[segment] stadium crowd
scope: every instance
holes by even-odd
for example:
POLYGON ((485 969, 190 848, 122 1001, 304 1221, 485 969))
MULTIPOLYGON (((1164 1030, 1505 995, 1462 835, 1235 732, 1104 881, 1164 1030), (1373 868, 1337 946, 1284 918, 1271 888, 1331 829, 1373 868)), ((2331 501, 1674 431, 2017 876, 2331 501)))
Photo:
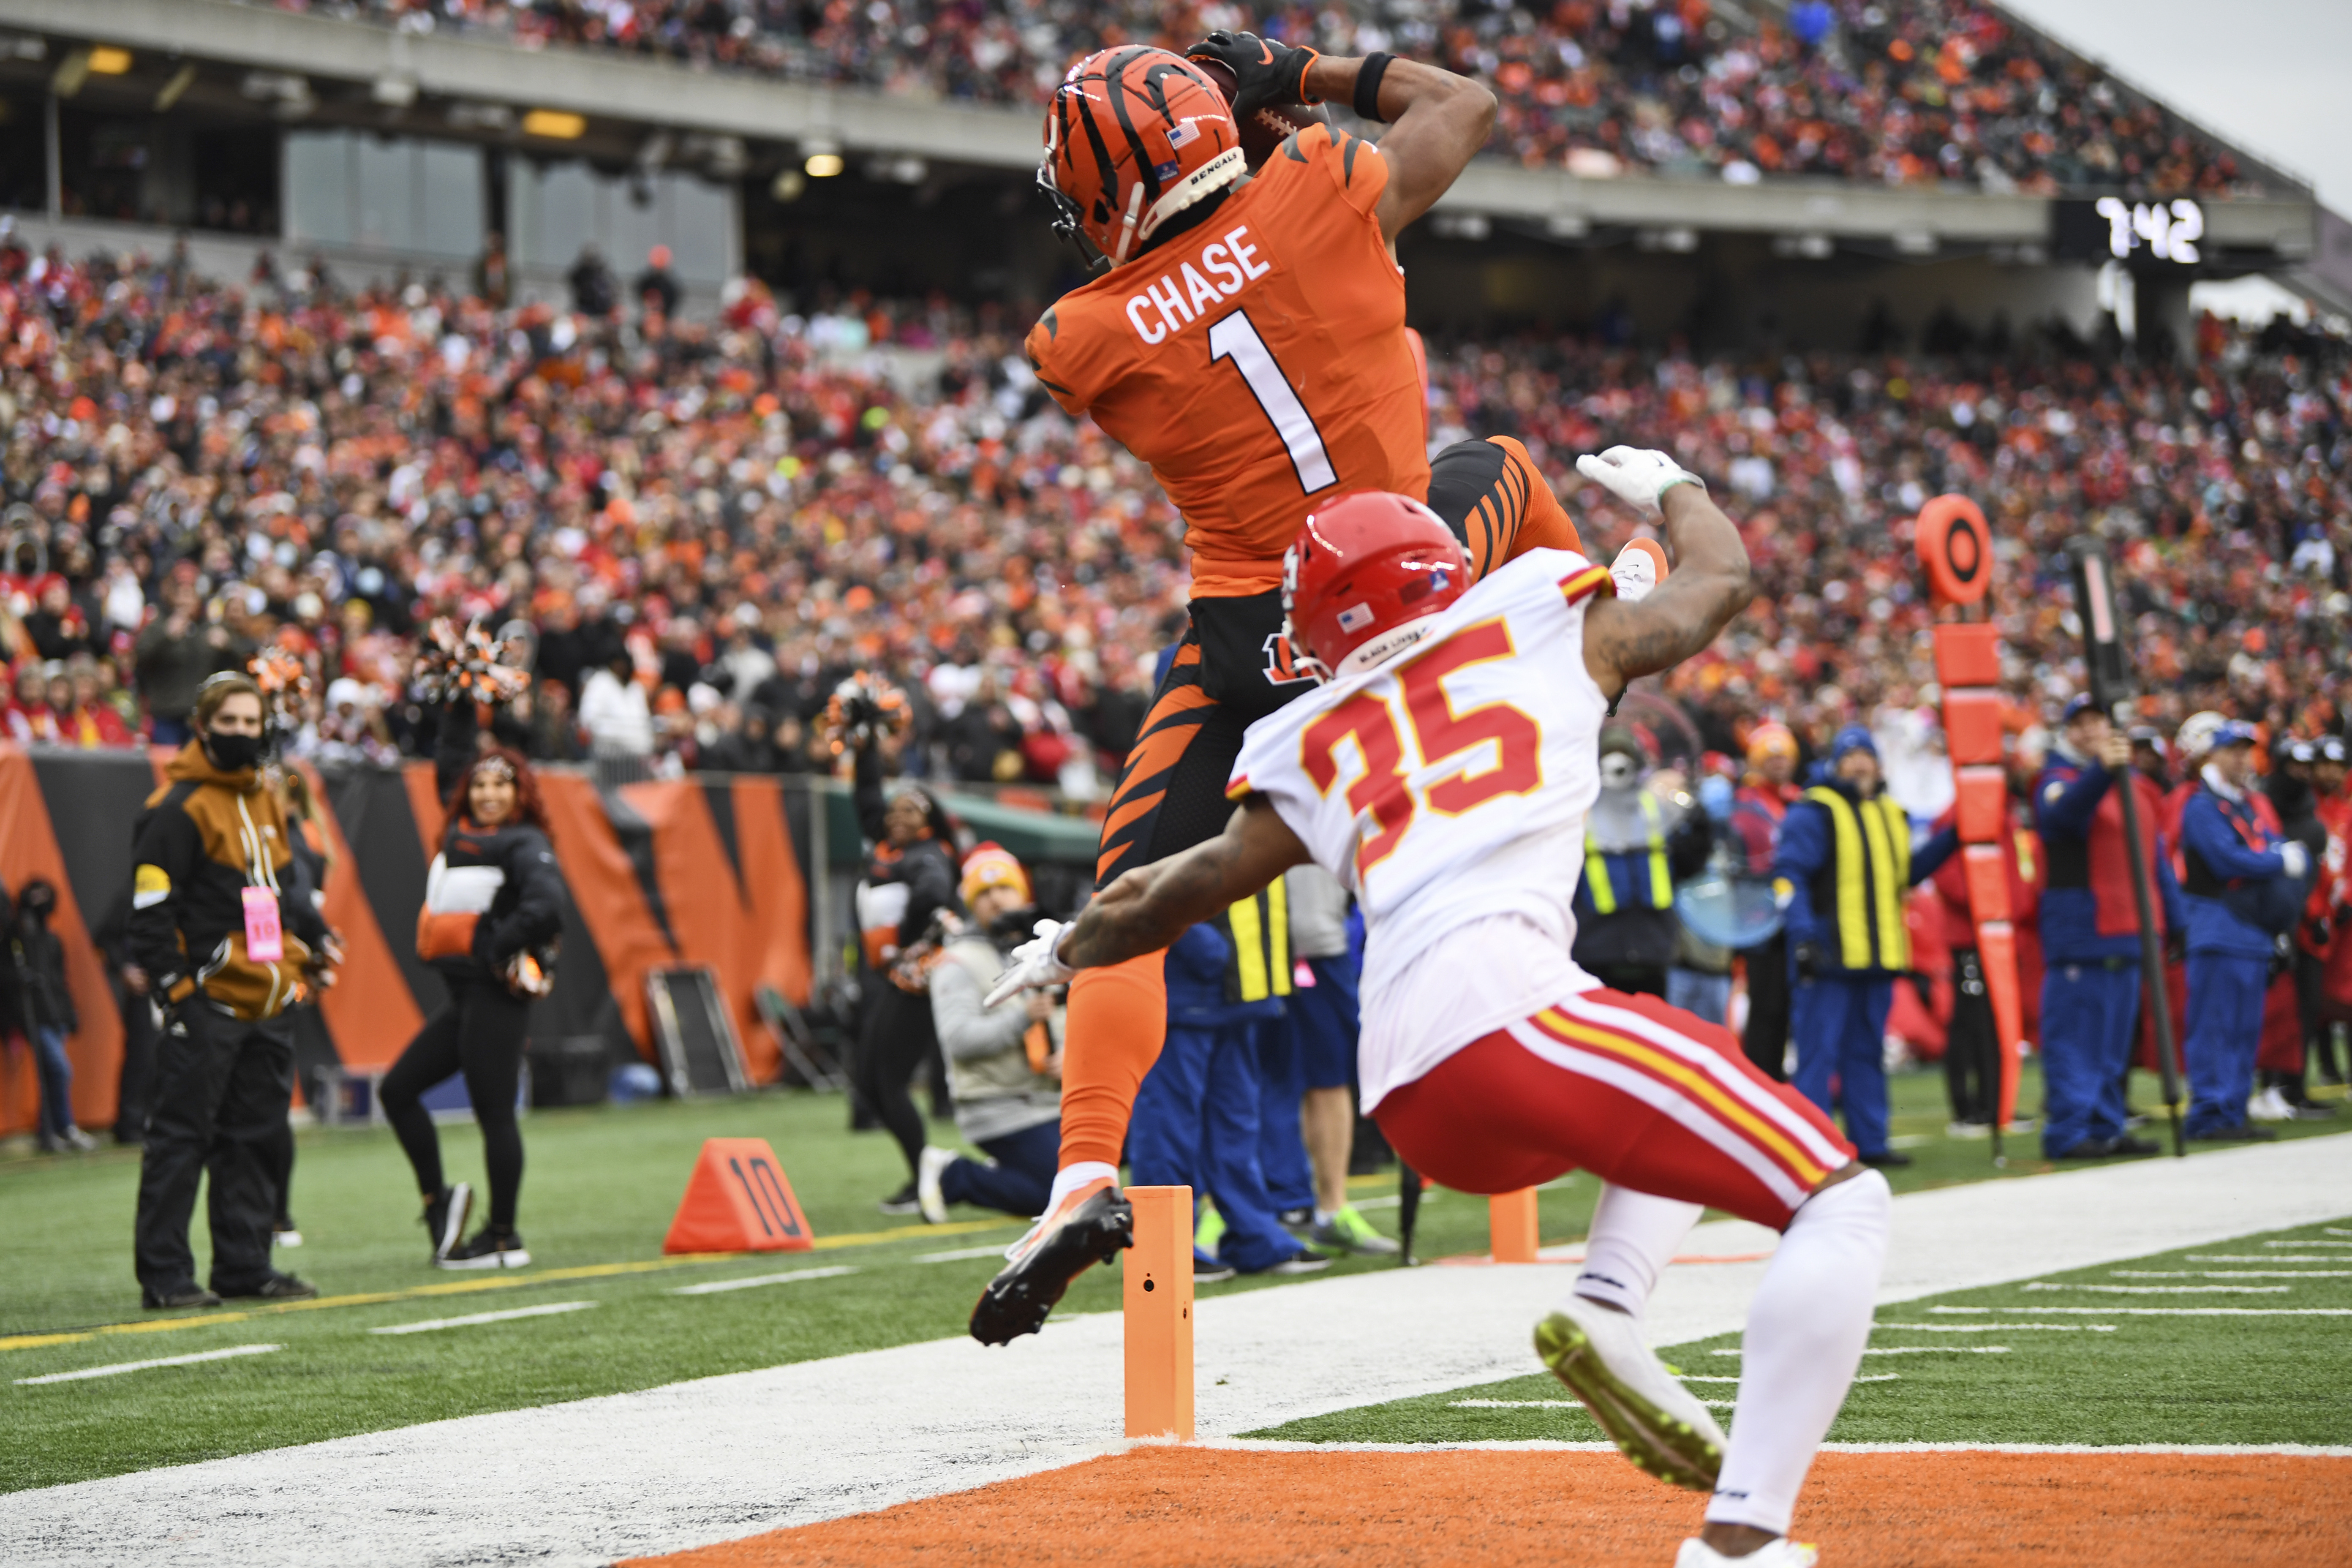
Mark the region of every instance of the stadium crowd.
MULTIPOLYGON (((1606 178, 1630 169, 1747 182, 1775 174, 1816 174, 1905 184, 1954 182, 1991 191, 2129 187, 2158 195, 2252 193, 2256 184, 2228 152, 2089 64, 1969 0, 1797 0, 1781 22, 1696 0, 1562 0, 1549 7, 1448 4, 1411 5, 1278 6, 1259 20, 1265 35, 1347 55, 1392 48, 1485 80, 1503 103, 1491 151, 1528 163, 1606 178)), ((446 28, 507 37, 530 48, 554 44, 656 55, 714 68, 996 103, 1042 104, 1070 59, 1121 38, 1180 48, 1210 29, 1251 26, 1250 14, 1221 0, 1197 5, 1073 5, 780 0, 268 0, 281 8, 356 16, 420 32, 446 28)))
MULTIPOLYGON (((1148 692, 1151 658, 1179 629, 1187 582, 1177 520, 1135 461, 1041 395, 1000 311, 846 300, 795 314, 748 281, 710 324, 585 316, 531 302, 504 312, 426 285, 343 290, 323 274, 231 288, 173 265, 0 254, 6 511, 0 646, 11 676, 0 729, 14 739, 90 746, 178 740, 200 680, 270 644, 303 660, 314 690, 296 753, 345 761, 430 753, 429 724, 404 689, 419 631, 436 616, 533 626, 541 682, 501 722, 534 757, 635 756, 664 769, 795 770, 824 764, 811 727, 845 673, 877 668, 914 696, 909 772, 1092 790, 1124 751, 1148 692)), ((1988 344, 1941 321, 1920 345, 1752 362, 1622 348, 1571 338, 1433 345, 1432 440, 1504 433, 1522 438, 1604 548, 1615 523, 1569 468, 1575 453, 1619 440, 1665 447, 1737 500, 1765 594, 1717 647, 1672 677, 1710 750, 1738 755, 1749 724, 1778 717, 1817 747, 1847 721, 1901 712, 1927 746, 1932 674, 1906 519, 1942 490, 1983 496, 1997 534, 2016 728, 2049 721, 2078 680, 2064 609, 2063 542, 2089 525, 2118 557, 2156 722, 2209 708, 2304 736, 2342 728, 2352 551, 2352 360, 2342 342, 2283 325, 2248 335, 2208 318, 2185 369, 2042 331, 1988 344)))

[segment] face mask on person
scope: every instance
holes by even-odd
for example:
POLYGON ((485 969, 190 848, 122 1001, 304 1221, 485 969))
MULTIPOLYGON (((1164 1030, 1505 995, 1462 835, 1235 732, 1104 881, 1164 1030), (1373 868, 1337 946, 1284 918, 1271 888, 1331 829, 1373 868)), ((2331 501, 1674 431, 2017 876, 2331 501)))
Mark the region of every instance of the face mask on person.
POLYGON ((254 767, 260 759, 263 744, 262 737, 256 735, 226 734, 208 731, 204 737, 206 752, 215 767, 226 773, 235 773, 254 767))
POLYGON ((1635 781, 1639 767, 1633 758, 1621 752, 1612 752, 1601 757, 1598 767, 1603 788, 1621 789, 1632 785, 1635 781))

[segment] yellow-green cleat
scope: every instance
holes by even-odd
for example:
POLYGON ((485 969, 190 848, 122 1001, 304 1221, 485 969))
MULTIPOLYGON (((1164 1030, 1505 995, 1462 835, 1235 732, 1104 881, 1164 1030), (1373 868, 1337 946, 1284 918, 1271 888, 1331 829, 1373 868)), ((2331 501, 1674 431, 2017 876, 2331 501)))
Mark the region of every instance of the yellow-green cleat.
POLYGON ((1546 1365, 1585 1405, 1620 1450, 1638 1468, 1669 1484, 1711 1493, 1719 1474, 1727 1436, 1704 1405, 1674 1378, 1643 1342, 1636 1319, 1591 1301, 1573 1298, 1538 1321, 1534 1346, 1546 1365))

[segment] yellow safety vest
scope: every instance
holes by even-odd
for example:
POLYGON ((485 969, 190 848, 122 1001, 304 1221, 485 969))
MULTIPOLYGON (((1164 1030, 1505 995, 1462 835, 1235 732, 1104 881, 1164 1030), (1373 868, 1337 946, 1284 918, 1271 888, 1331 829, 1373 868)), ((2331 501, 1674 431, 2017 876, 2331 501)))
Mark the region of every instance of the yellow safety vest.
POLYGON ((1826 785, 1807 789, 1804 798, 1821 805, 1830 818, 1833 832, 1836 916, 1842 967, 1850 970, 1904 970, 1909 967, 1909 945, 1904 908, 1909 885, 1910 844, 1907 816, 1885 792, 1856 808, 1842 793, 1826 785))
MULTIPOLYGON (((1639 804, 1647 833, 1652 909, 1673 908, 1673 893, 1661 808, 1654 795, 1645 789, 1639 791, 1639 804)), ((1617 912, 1618 901, 1608 868, 1608 858, 1587 828, 1586 882, 1596 913, 1605 916, 1617 912)))
POLYGON ((1240 1001, 1251 1002, 1288 995, 1294 990, 1285 880, 1278 877, 1261 892, 1229 907, 1228 919, 1234 952, 1235 974, 1240 1001))

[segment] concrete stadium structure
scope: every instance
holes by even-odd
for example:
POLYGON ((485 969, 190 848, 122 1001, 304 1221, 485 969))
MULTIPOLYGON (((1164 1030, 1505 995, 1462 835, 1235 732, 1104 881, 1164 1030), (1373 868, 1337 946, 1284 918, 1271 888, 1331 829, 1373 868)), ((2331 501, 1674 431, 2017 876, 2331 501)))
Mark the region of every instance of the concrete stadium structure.
MULTIPOLYGON (((1042 303, 1076 279, 1026 190, 1039 143, 1034 112, 690 68, 657 58, 379 26, 225 0, 0 0, 0 198, 29 242, 156 251, 181 232, 204 269, 243 277, 264 247, 291 267, 316 257, 347 277, 464 275, 492 229, 506 234, 520 288, 555 301, 580 247, 593 242, 625 279, 654 243, 669 245, 691 306, 709 307, 726 279, 749 270, 799 296, 815 286, 1042 303)), ((2107 310, 2185 339, 2192 281, 2267 274, 2329 310, 2352 311, 2352 226, 2325 211, 2301 182, 2240 153, 2271 195, 2199 203, 2197 261, 2166 264, 2139 252, 2102 277, 2093 193, 2073 199, 1801 177, 1747 183, 1646 176, 1598 179, 1481 159, 1404 247, 1419 318, 1437 326, 1589 325, 1606 311, 1651 341, 1679 331, 1716 348, 1848 346, 1866 309, 1914 339, 1941 311, 1980 331, 1999 315, 2016 326, 2058 315, 2086 334, 2107 310)))

